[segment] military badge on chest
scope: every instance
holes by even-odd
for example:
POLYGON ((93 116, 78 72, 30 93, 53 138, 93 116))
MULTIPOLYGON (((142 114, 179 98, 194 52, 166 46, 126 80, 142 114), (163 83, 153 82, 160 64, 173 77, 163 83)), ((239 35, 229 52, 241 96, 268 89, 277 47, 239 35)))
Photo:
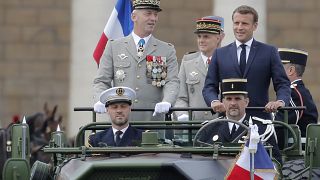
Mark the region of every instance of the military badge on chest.
MULTIPOLYGON (((192 78, 192 79, 197 78, 195 77, 199 74, 197 72, 193 71, 190 73, 189 73, 192 78)), ((190 92, 193 94, 195 91, 194 84, 191 84, 190 87, 190 92)))
POLYGON ((118 69, 116 72, 116 78, 119 82, 123 82, 126 75, 124 71, 122 69, 118 69))
POLYGON ((166 57, 158 56, 147 55, 146 58, 146 75, 149 80, 151 80, 151 83, 153 86, 160 87, 164 86, 166 82, 165 83, 165 79, 167 76, 167 70, 166 57))
MULTIPOLYGON (((126 75, 123 69, 120 68, 116 70, 115 77, 119 82, 123 82, 126 76, 126 75)), ((118 56, 120 59, 120 61, 124 61, 129 57, 124 54, 119 54, 118 56)))

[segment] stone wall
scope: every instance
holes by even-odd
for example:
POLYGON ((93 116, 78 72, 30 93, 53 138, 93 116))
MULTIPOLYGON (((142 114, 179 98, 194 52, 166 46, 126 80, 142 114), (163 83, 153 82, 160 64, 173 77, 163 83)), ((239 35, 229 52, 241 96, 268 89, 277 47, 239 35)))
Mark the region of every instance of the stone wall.
MULTIPOLYGON (((56 104, 59 106, 58 113, 66 117, 68 112, 70 57, 71 1, 65 0, 0 0, 0 120, 2 126, 6 125, 13 115, 29 115, 35 112, 42 111, 43 103, 48 102, 51 107, 56 104)), ((267 29, 267 42, 279 47, 288 47, 304 49, 309 52, 309 59, 307 69, 304 76, 304 80, 312 93, 317 104, 320 108, 320 94, 319 90, 320 80, 320 62, 318 58, 320 54, 320 25, 317 20, 320 15, 320 1, 314 0, 301 1, 297 0, 268 0, 267 5, 268 22, 267 29)), ((197 50, 196 37, 193 33, 195 26, 194 21, 200 17, 212 14, 213 0, 205 0, 198 1, 190 0, 164 0, 160 2, 163 10, 160 14, 160 19, 156 29, 155 36, 162 40, 173 43, 176 47, 178 60, 187 52, 197 50)))
POLYGON ((320 63, 319 59, 320 55, 320 25, 319 21, 320 13, 320 1, 316 0, 298 1, 300 0, 269 0, 267 4, 268 12, 268 27, 267 25, 268 42, 277 46, 278 47, 285 47, 302 49, 309 53, 307 65, 303 78, 305 84, 313 96, 313 98, 316 103, 319 111, 320 103, 320 63))
POLYGON ((187 52, 197 50, 196 37, 194 33, 195 29, 195 21, 199 18, 210 15, 212 14, 213 2, 212 0, 201 0, 201 3, 197 3, 196 1, 192 0, 162 0, 161 3, 161 7, 163 11, 159 13, 159 21, 156 28, 155 35, 158 38, 164 41, 172 43, 175 47, 177 52, 177 56, 178 60, 182 59, 183 55, 187 52))
POLYGON ((4 126, 10 121, 12 116, 16 114, 21 116, 25 115, 27 116, 41 111, 45 102, 48 102, 51 109, 54 105, 58 105, 58 113, 65 117, 67 110, 69 77, 70 31, 70 1, 66 0, 61 1, 51 0, 0 0, 0 117, 1 125, 4 126))

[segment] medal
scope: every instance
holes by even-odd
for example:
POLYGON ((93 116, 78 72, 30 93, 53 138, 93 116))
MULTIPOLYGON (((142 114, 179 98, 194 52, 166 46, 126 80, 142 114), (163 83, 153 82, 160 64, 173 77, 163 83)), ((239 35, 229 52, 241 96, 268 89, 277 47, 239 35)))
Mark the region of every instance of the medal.
POLYGON ((161 60, 162 58, 163 64, 166 64, 166 57, 162 57, 161 60))
POLYGON ((154 79, 152 82, 153 87, 154 86, 158 85, 157 84, 157 83, 154 79))
POLYGON ((159 73, 156 74, 157 76, 156 75, 157 79, 161 79, 161 74, 159 73))
POLYGON ((137 55, 140 59, 142 57, 143 53, 144 52, 138 51, 137 55))
POLYGON ((156 74, 158 72, 157 68, 155 68, 151 71, 156 74))
POLYGON ((161 87, 161 82, 159 81, 156 83, 157 87, 161 87))
POLYGON ((161 80, 161 85, 164 86, 166 82, 164 81, 166 80, 161 80))
POLYGON ((152 73, 152 78, 155 79, 156 79, 157 75, 158 74, 152 73))
MULTIPOLYGON (((165 78, 167 77, 166 66, 166 57, 158 56, 146 55, 146 74, 147 78, 151 81, 152 86, 161 87, 165 85, 166 83, 165 78)), ((139 54, 139 50, 138 48, 138 52, 139 54)))
POLYGON ((153 56, 149 55, 147 55, 146 58, 147 62, 149 63, 153 61, 153 56))
POLYGON ((167 74, 166 72, 162 72, 161 74, 161 78, 164 79, 166 78, 167 74))
POLYGON ((123 81, 125 77, 126 76, 124 71, 121 69, 120 69, 116 71, 116 75, 115 76, 117 77, 115 78, 119 80, 119 82, 123 82, 123 81))

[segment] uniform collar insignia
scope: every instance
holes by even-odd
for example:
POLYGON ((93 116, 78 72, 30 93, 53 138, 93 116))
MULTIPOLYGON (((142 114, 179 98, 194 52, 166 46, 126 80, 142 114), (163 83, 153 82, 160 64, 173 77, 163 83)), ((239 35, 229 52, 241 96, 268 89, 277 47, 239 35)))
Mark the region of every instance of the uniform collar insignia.
POLYGON ((294 88, 297 87, 297 84, 292 84, 291 83, 290 88, 294 88))
POLYGON ((249 123, 247 119, 244 119, 242 122, 244 125, 249 126, 249 123))

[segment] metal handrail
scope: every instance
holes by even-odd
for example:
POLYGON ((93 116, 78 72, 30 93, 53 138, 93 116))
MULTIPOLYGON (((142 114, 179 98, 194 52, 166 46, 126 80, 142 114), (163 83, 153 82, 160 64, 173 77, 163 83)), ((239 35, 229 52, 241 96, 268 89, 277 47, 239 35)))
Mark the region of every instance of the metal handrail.
MULTIPOLYGON (((213 112, 212 108, 208 107, 203 108, 187 107, 172 107, 174 108, 170 108, 169 113, 175 111, 211 111, 213 112)), ((298 106, 296 107, 281 107, 277 109, 279 110, 304 110, 307 108, 304 106, 298 106)), ((92 107, 76 107, 75 106, 74 111, 94 111, 94 108, 92 107)), ((154 111, 154 108, 134 108, 130 109, 133 111, 154 111)), ((246 110, 265 110, 265 107, 246 107, 246 110)))
MULTIPOLYGON (((195 111, 209 111, 214 114, 216 113, 209 107, 202 108, 188 107, 172 107, 174 108, 170 108, 169 112, 166 114, 165 119, 167 121, 171 121, 167 118, 170 118, 170 114, 174 111, 188 111, 190 114, 189 118, 190 117, 192 117, 192 112, 195 111)), ((96 114, 93 107, 76 107, 75 106, 74 111, 91 111, 92 113, 92 122, 96 122, 96 114)), ((281 107, 277 109, 280 110, 286 110, 290 111, 295 110, 304 110, 307 108, 304 106, 300 106, 296 107, 281 107)), ((131 111, 154 111, 154 108, 132 108, 131 111)), ((246 107, 246 110, 260 110, 262 111, 266 109, 263 107, 246 107)))

